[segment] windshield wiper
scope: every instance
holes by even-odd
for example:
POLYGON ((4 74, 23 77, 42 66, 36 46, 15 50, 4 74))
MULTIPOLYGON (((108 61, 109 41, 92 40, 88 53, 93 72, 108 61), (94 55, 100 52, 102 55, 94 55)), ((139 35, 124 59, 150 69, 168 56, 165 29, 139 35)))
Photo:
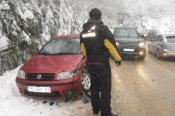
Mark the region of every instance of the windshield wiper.
POLYGON ((54 55, 49 53, 44 52, 42 53, 38 53, 41 55, 54 55))
POLYGON ((55 53, 55 55, 62 55, 69 54, 67 55, 72 54, 70 55, 75 54, 79 54, 77 53, 55 53))
POLYGON ((42 52, 44 53, 38 53, 41 55, 70 55, 79 54, 77 53, 55 53, 49 54, 51 53, 42 52))

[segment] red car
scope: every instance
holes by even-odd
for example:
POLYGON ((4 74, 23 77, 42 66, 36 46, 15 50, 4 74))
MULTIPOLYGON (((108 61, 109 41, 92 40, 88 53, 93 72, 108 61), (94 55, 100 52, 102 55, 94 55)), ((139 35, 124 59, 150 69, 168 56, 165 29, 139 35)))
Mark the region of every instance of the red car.
POLYGON ((85 90, 86 92, 90 90, 90 78, 85 68, 86 68, 86 61, 85 57, 81 54, 80 49, 80 42, 79 35, 65 35, 63 36, 59 36, 52 39, 35 55, 28 61, 19 69, 18 74, 16 78, 16 83, 18 87, 21 94, 29 96, 40 97, 50 97, 63 98, 70 99, 76 96, 81 94, 81 90, 85 90))

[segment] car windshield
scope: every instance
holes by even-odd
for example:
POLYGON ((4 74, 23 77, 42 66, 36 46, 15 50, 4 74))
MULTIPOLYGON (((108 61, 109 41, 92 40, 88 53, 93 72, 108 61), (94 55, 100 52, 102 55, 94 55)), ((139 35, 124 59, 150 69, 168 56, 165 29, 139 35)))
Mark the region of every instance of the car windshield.
POLYGON ((171 43, 175 43, 175 36, 166 36, 167 42, 171 43))
POLYGON ((117 37, 127 37, 125 36, 130 37, 138 37, 138 35, 135 29, 133 28, 116 28, 114 31, 114 36, 117 37))
POLYGON ((60 54, 58 55, 65 54, 79 54, 81 53, 80 48, 80 39, 78 38, 75 38, 71 39, 56 39, 52 40, 45 45, 41 50, 39 54, 50 55, 56 55, 60 54))

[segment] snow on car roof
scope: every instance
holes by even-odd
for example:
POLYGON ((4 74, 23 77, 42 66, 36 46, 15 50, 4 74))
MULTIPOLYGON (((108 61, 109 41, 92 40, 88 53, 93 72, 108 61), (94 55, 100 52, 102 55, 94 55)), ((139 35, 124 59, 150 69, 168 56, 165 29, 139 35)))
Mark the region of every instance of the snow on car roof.
POLYGON ((57 39, 69 39, 70 38, 71 39, 76 38, 74 39, 79 38, 80 38, 80 34, 63 34, 65 35, 61 35, 51 38, 50 39, 50 40, 57 39))
POLYGON ((163 34, 159 33, 161 34, 157 34, 158 37, 158 35, 169 36, 175 36, 175 34, 163 34))
POLYGON ((175 34, 163 34, 166 36, 175 36, 175 34))
POLYGON ((65 35, 60 35, 55 38, 55 39, 59 39, 70 38, 80 38, 80 34, 69 34, 65 35))

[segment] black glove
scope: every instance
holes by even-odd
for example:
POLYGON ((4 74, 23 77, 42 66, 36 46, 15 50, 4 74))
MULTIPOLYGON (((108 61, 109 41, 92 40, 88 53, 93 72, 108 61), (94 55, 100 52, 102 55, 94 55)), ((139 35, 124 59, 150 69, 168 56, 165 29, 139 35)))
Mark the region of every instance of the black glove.
POLYGON ((119 66, 121 65, 121 61, 115 61, 115 63, 118 67, 119 66))

